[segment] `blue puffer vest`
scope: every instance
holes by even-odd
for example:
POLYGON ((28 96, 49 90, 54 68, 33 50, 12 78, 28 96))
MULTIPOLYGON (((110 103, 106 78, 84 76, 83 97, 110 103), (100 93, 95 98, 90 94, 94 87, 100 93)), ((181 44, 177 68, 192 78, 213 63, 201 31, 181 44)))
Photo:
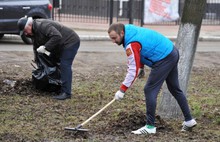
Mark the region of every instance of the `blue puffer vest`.
POLYGON ((140 43, 142 47, 141 52, 141 63, 151 67, 154 63, 163 59, 170 54, 173 49, 173 43, 167 38, 161 34, 157 32, 146 28, 134 26, 134 25, 127 24, 126 26, 125 24, 125 31, 124 44, 124 48, 129 44, 133 42, 138 42, 140 43))

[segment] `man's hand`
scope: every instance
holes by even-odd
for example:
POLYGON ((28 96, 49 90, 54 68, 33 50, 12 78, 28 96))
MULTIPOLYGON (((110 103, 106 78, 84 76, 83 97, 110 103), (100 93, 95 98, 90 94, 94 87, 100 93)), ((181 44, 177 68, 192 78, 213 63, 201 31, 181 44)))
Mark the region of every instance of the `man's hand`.
POLYGON ((39 53, 43 53, 49 56, 50 54, 50 52, 45 49, 47 47, 43 46, 39 46, 41 47, 37 48, 37 52, 39 53))
POLYGON ((138 74, 137 77, 139 78, 143 78, 145 74, 144 68, 139 68, 138 74))
POLYGON ((122 99, 123 98, 125 93, 119 90, 115 93, 115 99, 118 100, 122 99))

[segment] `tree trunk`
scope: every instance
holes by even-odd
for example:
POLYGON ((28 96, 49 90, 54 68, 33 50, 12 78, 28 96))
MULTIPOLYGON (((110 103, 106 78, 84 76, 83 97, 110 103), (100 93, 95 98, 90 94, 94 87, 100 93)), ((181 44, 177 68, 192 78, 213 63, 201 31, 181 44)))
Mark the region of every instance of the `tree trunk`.
MULTIPOLYGON (((202 21, 206 6, 206 0, 185 0, 181 21, 178 34, 177 39, 175 46, 179 49, 180 57, 178 68, 179 72, 179 80, 180 86, 185 95, 186 93, 190 74, 194 59, 195 54, 200 30, 202 21)), ((162 95, 161 102, 158 109, 158 114, 166 118, 182 118, 183 116, 179 106, 168 90, 166 85, 164 85, 162 91, 162 95)))

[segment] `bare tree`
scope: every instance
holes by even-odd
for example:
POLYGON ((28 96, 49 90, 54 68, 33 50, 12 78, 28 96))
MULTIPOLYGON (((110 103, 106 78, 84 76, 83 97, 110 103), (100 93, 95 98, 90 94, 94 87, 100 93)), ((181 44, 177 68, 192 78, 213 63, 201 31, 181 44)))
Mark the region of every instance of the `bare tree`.
MULTIPOLYGON (((180 53, 180 58, 178 67, 179 73, 180 87, 186 95, 188 83, 192 66, 193 64, 195 54, 201 26, 203 17, 205 11, 206 5, 206 0, 185 0, 182 16, 181 21, 179 28, 177 39, 175 46, 179 49, 180 53)), ((158 109, 158 114, 166 118, 178 118, 182 117, 182 113, 179 106, 176 101, 169 92, 166 85, 164 85, 162 91, 162 97, 161 102, 158 109)))

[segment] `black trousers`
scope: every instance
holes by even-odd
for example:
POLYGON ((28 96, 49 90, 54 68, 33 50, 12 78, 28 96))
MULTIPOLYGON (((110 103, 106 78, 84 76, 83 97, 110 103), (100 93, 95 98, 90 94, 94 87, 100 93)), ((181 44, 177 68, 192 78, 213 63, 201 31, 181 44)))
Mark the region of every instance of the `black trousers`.
POLYGON ((164 81, 166 81, 166 82, 168 89, 177 101, 182 111, 185 118, 185 122, 192 119, 186 97, 181 89, 180 89, 178 77, 178 67, 177 67, 179 59, 179 54, 178 49, 174 47, 173 51, 165 58, 162 60, 157 62, 153 65, 144 89, 145 96, 146 102, 146 113, 147 125, 155 125, 155 116, 157 97, 159 92, 161 88, 164 81))
POLYGON ((69 95, 71 95, 72 89, 72 67, 74 59, 78 51, 80 44, 80 42, 79 42, 75 44, 74 44, 69 47, 65 48, 64 49, 61 56, 60 61, 61 78, 61 93, 65 93, 69 95))

